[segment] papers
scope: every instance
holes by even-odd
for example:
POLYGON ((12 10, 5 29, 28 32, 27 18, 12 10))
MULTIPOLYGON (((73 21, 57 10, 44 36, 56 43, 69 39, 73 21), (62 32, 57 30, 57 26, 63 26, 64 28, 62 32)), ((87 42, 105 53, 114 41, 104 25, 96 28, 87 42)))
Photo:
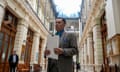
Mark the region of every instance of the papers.
POLYGON ((46 56, 49 58, 58 59, 58 54, 57 56, 54 52, 54 48, 58 48, 59 46, 59 36, 53 36, 49 35, 47 41, 47 50, 50 50, 50 55, 46 56))

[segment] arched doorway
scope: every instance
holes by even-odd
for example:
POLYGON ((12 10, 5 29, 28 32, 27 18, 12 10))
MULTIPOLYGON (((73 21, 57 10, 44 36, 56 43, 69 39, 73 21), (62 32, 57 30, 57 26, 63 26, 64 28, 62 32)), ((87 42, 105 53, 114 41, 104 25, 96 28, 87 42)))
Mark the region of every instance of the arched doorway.
POLYGON ((25 59, 24 60, 26 65, 29 66, 30 66, 31 56, 32 47, 33 39, 33 34, 34 32, 30 29, 28 29, 27 36, 26 44, 25 53, 25 59))
POLYGON ((18 23, 17 17, 10 12, 10 11, 6 9, 4 19, 2 23, 0 34, 0 72, 9 72, 9 68, 8 59, 13 50, 14 46, 14 43, 16 31, 17 21, 18 23))

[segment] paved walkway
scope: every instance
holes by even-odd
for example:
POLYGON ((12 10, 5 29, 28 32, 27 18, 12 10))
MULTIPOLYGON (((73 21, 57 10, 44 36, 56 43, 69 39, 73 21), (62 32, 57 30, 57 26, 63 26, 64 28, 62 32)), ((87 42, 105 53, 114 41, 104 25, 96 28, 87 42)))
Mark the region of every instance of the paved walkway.
MULTIPOLYGON (((87 72, 85 71, 81 71, 83 70, 79 71, 77 72, 87 72)), ((44 69, 42 72, 46 72, 44 69)), ((77 70, 73 71, 76 72, 76 71, 77 70)))

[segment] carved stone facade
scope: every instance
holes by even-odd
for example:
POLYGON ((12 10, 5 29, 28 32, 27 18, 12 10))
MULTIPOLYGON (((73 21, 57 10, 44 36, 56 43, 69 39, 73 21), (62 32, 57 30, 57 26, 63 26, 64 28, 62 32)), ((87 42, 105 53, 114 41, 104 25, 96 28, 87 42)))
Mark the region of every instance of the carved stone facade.
POLYGON ((120 26, 120 12, 119 5, 120 1, 118 0, 112 1, 114 0, 87 0, 85 1, 83 0, 85 3, 84 2, 81 14, 82 13, 81 19, 80 26, 82 29, 80 31, 81 39, 79 44, 80 44, 81 56, 79 57, 81 58, 80 61, 82 70, 86 70, 88 72, 100 72, 101 70, 105 70, 105 72, 109 72, 110 68, 112 69, 112 72, 115 72, 115 70, 119 70, 120 66, 120 29, 118 29, 118 26, 120 26), (87 49, 82 45, 86 45, 86 38, 87 40, 87 49), (88 54, 88 58, 86 58, 86 54, 88 54), (86 2, 89 1, 90 3, 90 7, 89 5, 89 3, 86 2), (117 65, 117 68, 115 68, 115 65, 117 65), (88 61, 87 65, 86 62, 86 61, 88 61), (86 50, 88 51, 83 51, 86 50))
MULTIPOLYGON (((15 50, 16 51, 18 55, 20 60, 19 59, 19 64, 24 64, 24 65, 26 64, 25 60, 26 54, 25 52, 28 52, 23 50, 26 50, 27 46, 26 44, 31 45, 31 47, 29 48, 31 48, 29 53, 27 53, 31 55, 29 57, 30 63, 29 61, 28 68, 32 63, 32 65, 37 64, 41 66, 43 69, 44 67, 44 57, 43 52, 45 48, 46 44, 47 36, 49 33, 49 25, 50 21, 47 17, 55 19, 54 18, 54 14, 53 16, 52 10, 49 3, 49 1, 47 1, 47 5, 48 5, 50 6, 47 6, 47 10, 50 9, 48 10, 50 11, 45 13, 49 13, 49 15, 47 14, 45 17, 44 12, 42 9, 43 6, 38 5, 38 7, 36 4, 37 2, 35 1, 39 1, 39 3, 44 4, 40 2, 42 0, 33 0, 35 4, 34 3, 34 7, 32 6, 33 4, 30 4, 30 0, 0 0, 0 31, 1 29, 0 33, 2 31, 4 22, 6 21, 5 18, 5 16, 6 10, 10 12, 10 14, 14 15, 17 19, 16 29, 16 33, 14 39, 15 39, 14 44, 14 46, 12 50, 13 51, 15 50), (37 6, 39 12, 37 13, 37 6), (40 58, 40 59, 37 58, 41 57, 40 58), (32 42, 27 42, 30 41, 32 42), (40 62, 39 64, 37 63, 40 62), (43 18, 45 19, 42 19, 43 18), (29 32, 31 33, 28 33, 29 32), (30 36, 31 35, 33 36, 30 36), (40 41, 41 40, 43 41, 40 41), (31 43, 33 44, 30 44, 31 43), (39 48, 40 47, 42 48, 39 48), (43 51, 40 51, 41 50, 43 51), (42 56, 39 56, 40 55, 42 56)), ((0 50, 0 56, 1 56, 0 58, 2 58, 4 52, 0 50)), ((7 67, 0 66, 0 67, 7 68, 7 67)), ((1 69, 3 68, 0 68, 0 72, 2 71, 1 69)), ((2 48, 3 50, 5 49, 3 48, 2 48)), ((7 23, 10 24, 12 23, 7 23)), ((8 19, 9 21, 9 18, 8 19)))

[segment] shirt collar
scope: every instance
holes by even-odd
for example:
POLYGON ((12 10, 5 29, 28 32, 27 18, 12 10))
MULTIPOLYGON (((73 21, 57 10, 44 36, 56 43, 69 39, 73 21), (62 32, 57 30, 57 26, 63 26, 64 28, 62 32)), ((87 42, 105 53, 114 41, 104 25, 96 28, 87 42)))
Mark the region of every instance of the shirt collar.
POLYGON ((60 30, 62 31, 56 32, 56 35, 60 35, 58 36, 61 37, 64 31, 65 30, 60 30))

